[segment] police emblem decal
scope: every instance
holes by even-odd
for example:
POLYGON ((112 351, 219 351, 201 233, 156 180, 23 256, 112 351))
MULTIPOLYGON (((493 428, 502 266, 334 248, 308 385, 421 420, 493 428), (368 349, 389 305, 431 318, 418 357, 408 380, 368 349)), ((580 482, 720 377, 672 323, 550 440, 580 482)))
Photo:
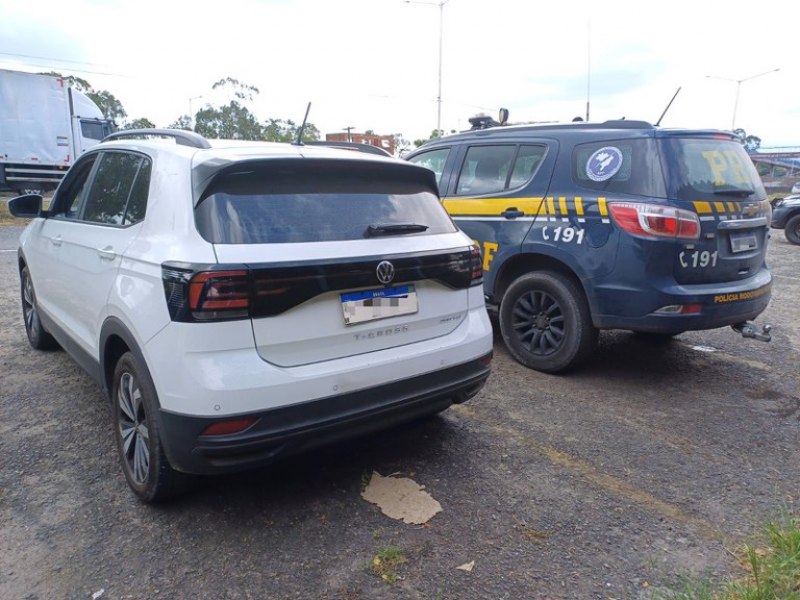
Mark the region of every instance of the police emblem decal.
POLYGON ((623 157, 622 152, 616 147, 608 146, 596 150, 588 159, 586 165, 586 176, 593 181, 600 182, 608 180, 618 173, 623 163, 623 157))

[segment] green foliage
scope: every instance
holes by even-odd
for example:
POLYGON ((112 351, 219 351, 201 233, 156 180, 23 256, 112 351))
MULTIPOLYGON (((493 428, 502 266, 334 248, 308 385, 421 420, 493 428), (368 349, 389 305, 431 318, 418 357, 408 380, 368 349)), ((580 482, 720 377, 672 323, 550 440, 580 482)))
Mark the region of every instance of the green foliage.
POLYGON ((192 118, 188 115, 182 115, 174 122, 167 127, 173 129, 192 130, 192 118))
POLYGON ((744 129, 738 128, 733 131, 733 132, 738 138, 740 142, 745 148, 746 152, 750 154, 757 152, 760 147, 762 141, 760 137, 753 135, 748 135, 744 129))
POLYGON ((66 76, 54 71, 40 73, 40 74, 60 78, 66 81, 69 86, 74 88, 79 91, 85 93, 92 90, 92 86, 84 79, 70 75, 66 76))
POLYGON ((126 130, 135 129, 139 129, 156 128, 155 124, 146 118, 139 118, 131 121, 124 125, 122 129, 126 130))
POLYGON ((81 78, 70 75, 66 76, 54 71, 50 71, 42 74, 54 77, 60 77, 66 81, 70 86, 85 94, 99 107, 105 118, 115 120, 123 120, 128 116, 122 104, 112 93, 106 90, 95 90, 88 81, 81 78))
POLYGON ((102 90, 96 91, 92 90, 84 93, 96 104, 107 119, 122 120, 127 117, 127 113, 118 99, 110 92, 106 90, 102 90))
POLYGON ((745 578, 724 583, 717 591, 713 591, 707 581, 687 585, 684 591, 676 592, 662 598, 673 600, 800 600, 800 519, 795 518, 782 525, 771 523, 766 527, 766 546, 747 545, 744 549, 743 561, 749 572, 745 578))
MULTIPOLYGON (((275 119, 269 118, 265 123, 263 140, 275 142, 292 142, 296 141, 298 132, 300 126, 290 119, 288 120, 275 119)), ((303 132, 302 141, 315 141, 320 139, 320 133, 316 126, 307 122, 303 132)))
POLYGON ((233 100, 226 106, 222 106, 217 108, 209 106, 197 112, 195 120, 195 131, 207 138, 250 140, 264 140, 264 127, 248 109, 237 102, 233 100))
POLYGON ((408 562, 402 551, 398 546, 388 546, 377 551, 372 563, 372 569, 375 574, 388 583, 393 584, 398 581, 400 577, 395 570, 399 565, 408 562))
POLYGON ((236 79, 230 77, 226 77, 216 82, 212 85, 212 89, 215 90, 226 87, 232 89, 235 97, 240 100, 252 100, 254 96, 259 94, 260 90, 253 86, 243 83, 236 79))

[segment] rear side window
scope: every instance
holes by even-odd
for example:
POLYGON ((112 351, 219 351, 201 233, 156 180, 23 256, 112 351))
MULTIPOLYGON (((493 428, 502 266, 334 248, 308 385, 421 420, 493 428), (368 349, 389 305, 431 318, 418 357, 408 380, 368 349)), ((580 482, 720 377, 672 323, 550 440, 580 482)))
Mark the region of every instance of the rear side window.
POLYGON ((572 166, 573 178, 576 184, 582 187, 604 193, 617 193, 660 198, 666 198, 665 179, 655 140, 651 138, 630 140, 606 140, 578 145, 573 150, 572 166))
POLYGON ((468 150, 460 172, 456 189, 456 195, 481 195, 499 192, 523 185, 533 177, 546 152, 546 145, 494 145, 492 146, 472 146, 468 150))
POLYGON ((360 168, 355 163, 323 165, 309 163, 245 169, 218 175, 200 199, 194 212, 198 231, 209 242, 223 244, 298 243, 364 239, 370 225, 424 225, 428 229, 410 236, 455 232, 456 228, 441 205, 430 180, 408 176, 396 169, 360 168))
POLYGON ((760 200, 767 196, 761 180, 751 160, 740 143, 729 139, 694 138, 665 139, 668 172, 671 186, 677 198, 683 200, 720 200, 726 196, 744 199, 760 200))

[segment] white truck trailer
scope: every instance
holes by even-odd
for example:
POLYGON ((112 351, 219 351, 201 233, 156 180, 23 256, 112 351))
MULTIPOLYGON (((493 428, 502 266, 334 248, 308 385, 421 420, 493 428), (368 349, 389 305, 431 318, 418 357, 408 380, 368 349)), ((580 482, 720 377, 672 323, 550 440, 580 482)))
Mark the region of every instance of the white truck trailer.
POLYGON ((96 144, 115 129, 113 121, 106 119, 96 104, 84 94, 71 87, 63 78, 0 69, 0 187, 23 193, 43 193, 55 188, 73 162, 87 149, 96 144))

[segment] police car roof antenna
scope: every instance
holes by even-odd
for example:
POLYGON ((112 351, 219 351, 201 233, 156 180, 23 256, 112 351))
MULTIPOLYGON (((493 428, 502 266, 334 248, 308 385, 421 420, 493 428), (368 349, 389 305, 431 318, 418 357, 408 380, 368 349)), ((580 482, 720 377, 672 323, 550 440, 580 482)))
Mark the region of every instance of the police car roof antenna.
POLYGON ((312 102, 308 102, 307 108, 305 114, 302 124, 298 130, 296 142, 295 140, 294 145, 303 146, 302 137, 305 128, 307 123, 307 119, 310 111, 311 103, 312 102))
POLYGON ((662 120, 680 91, 681 91, 681 86, 679 86, 677 90, 662 113, 660 117, 656 123, 655 122, 655 126, 659 126, 662 120))

